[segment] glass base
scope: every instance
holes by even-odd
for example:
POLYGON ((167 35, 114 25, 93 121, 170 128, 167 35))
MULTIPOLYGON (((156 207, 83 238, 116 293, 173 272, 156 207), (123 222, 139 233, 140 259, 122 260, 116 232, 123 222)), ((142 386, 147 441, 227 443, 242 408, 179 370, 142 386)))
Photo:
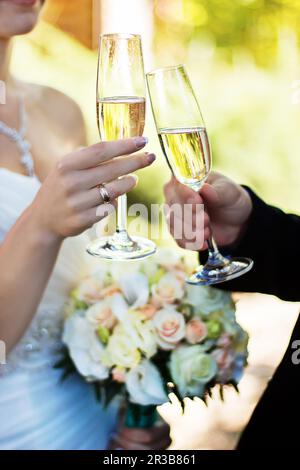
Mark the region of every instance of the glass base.
POLYGON ((154 254, 156 251, 156 247, 155 243, 148 239, 141 237, 129 237, 126 231, 121 232, 117 232, 113 236, 103 237, 95 240, 88 245, 86 249, 89 254, 93 256, 105 259, 118 260, 131 260, 144 258, 154 254))
POLYGON ((249 258, 226 258, 220 255, 219 259, 219 263, 211 264, 208 259, 207 264, 198 268, 195 273, 190 276, 186 281, 188 284, 199 285, 212 285, 228 281, 243 275, 252 269, 254 262, 249 258))

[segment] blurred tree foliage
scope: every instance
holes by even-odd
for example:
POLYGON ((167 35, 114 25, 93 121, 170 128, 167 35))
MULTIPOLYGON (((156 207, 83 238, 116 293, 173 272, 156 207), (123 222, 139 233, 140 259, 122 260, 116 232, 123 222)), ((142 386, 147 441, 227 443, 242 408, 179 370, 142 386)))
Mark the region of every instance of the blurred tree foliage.
POLYGON ((276 56, 280 31, 284 28, 294 30, 299 38, 300 34, 300 0, 155 0, 156 28, 155 47, 161 50, 163 43, 163 48, 167 50, 180 41, 182 47, 187 47, 190 41, 197 39, 212 43, 212 46, 218 48, 226 61, 232 61, 235 50, 242 50, 252 56, 256 64, 263 67, 272 65, 276 56))
MULTIPOLYGON (((298 211, 300 194, 299 180, 300 92, 300 51, 299 46, 300 26, 300 0, 152 0, 154 9, 153 42, 152 56, 147 59, 155 67, 182 62, 186 64, 206 122, 212 147, 214 169, 219 170, 238 181, 250 185, 269 202, 291 211, 298 211)), ((55 87, 73 97, 82 108, 86 120, 89 142, 96 142, 99 138, 96 124, 95 101, 95 86, 96 54, 84 47, 68 35, 43 20, 32 34, 17 38, 12 57, 13 73, 23 79, 55 87)), ((157 159, 150 169, 139 171, 139 185, 129 194, 129 202, 142 202, 148 205, 163 201, 163 184, 169 179, 169 169, 162 154, 150 110, 148 105, 145 133, 149 138, 147 150, 156 152, 157 159)), ((134 9, 127 14, 136 14, 134 9)))

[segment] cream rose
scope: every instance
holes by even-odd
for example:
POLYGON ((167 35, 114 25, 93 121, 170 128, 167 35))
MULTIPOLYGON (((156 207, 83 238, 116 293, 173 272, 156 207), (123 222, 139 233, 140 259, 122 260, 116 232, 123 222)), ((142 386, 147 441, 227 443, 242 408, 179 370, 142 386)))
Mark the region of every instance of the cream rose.
POLYGON ((141 354, 126 332, 122 325, 117 325, 114 330, 113 334, 109 338, 107 346, 103 352, 101 357, 103 362, 106 366, 111 367, 115 366, 118 367, 131 368, 137 366, 141 359, 141 354))
POLYGON ((169 350, 174 349, 179 342, 184 338, 185 334, 185 321, 183 315, 175 310, 175 308, 170 306, 160 310, 155 314, 152 320, 154 326, 157 334, 157 342, 161 348, 165 350, 169 350))
POLYGON ((162 248, 158 250, 156 257, 158 264, 171 273, 182 283, 184 283, 186 277, 186 273, 187 267, 185 264, 184 259, 181 255, 179 251, 173 249, 167 248, 162 248))
POLYGON ((109 330, 113 328, 116 324, 117 320, 113 312, 112 298, 108 298, 96 303, 87 309, 86 314, 87 319, 96 327, 100 326, 109 330))
POLYGON ((100 280, 92 278, 88 278, 83 280, 79 286, 72 293, 73 297, 88 304, 91 304, 96 302, 102 298, 102 292, 103 284, 100 280))
POLYGON ((182 257, 179 251, 171 248, 160 248, 155 255, 156 263, 164 267, 169 270, 173 268, 177 268, 181 267, 184 271, 184 266, 183 262, 182 257))
POLYGON ((176 301, 181 299, 184 295, 184 289, 181 281, 177 279, 176 275, 172 273, 167 273, 161 277, 157 284, 152 285, 152 304, 158 307, 162 307, 169 304, 173 304, 176 301))
POLYGON ((187 323, 186 328, 186 338, 189 343, 194 344, 200 343, 206 338, 207 334, 207 328, 204 322, 203 322, 198 318, 194 317, 187 323))

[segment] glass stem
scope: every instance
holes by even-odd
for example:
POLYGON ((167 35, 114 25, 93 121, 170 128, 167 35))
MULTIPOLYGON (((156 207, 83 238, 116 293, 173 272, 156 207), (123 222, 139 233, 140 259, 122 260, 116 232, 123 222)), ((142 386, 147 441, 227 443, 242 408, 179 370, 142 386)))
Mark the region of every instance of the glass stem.
POLYGON ((212 236, 207 240, 208 248, 208 257, 207 261, 205 265, 205 268, 209 270, 214 268, 218 268, 226 266, 230 263, 228 259, 221 255, 219 251, 216 243, 212 236))
POLYGON ((112 238, 112 244, 116 249, 121 251, 130 250, 135 246, 135 242, 129 237, 127 230, 127 195, 125 194, 118 198, 117 207, 117 224, 116 231, 112 238))
POLYGON ((126 231, 127 233, 127 194, 124 194, 118 198, 117 205, 117 226, 116 231, 119 232, 126 231))

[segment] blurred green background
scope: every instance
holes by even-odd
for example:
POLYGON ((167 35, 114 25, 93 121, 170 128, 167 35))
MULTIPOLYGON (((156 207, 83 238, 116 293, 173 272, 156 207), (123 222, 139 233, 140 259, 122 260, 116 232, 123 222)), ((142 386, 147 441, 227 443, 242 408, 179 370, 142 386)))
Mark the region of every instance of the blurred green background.
MULTIPOLYGON (((147 25, 147 51, 146 63, 154 67, 179 63, 186 64, 199 99, 211 141, 213 153, 213 167, 254 188, 268 201, 290 211, 297 211, 299 206, 299 183, 298 158, 300 139, 300 71, 299 63, 300 1, 292 0, 167 0, 146 1, 107 0, 99 3, 103 10, 99 29, 103 31, 109 27, 109 8, 115 8, 117 16, 118 1, 127 8, 127 17, 119 15, 123 30, 133 25, 140 29, 147 25)), ((96 51, 88 48, 59 28, 42 20, 35 31, 28 36, 17 38, 13 54, 13 67, 15 74, 24 79, 46 84, 57 88, 73 97, 81 106, 86 120, 89 142, 98 141, 95 110, 96 51)), ((153 168, 140 173, 140 185, 130 196, 130 201, 157 202, 162 201, 162 186, 170 175, 162 156, 149 107, 145 134, 151 139, 147 150, 154 150, 159 157, 153 168)))

